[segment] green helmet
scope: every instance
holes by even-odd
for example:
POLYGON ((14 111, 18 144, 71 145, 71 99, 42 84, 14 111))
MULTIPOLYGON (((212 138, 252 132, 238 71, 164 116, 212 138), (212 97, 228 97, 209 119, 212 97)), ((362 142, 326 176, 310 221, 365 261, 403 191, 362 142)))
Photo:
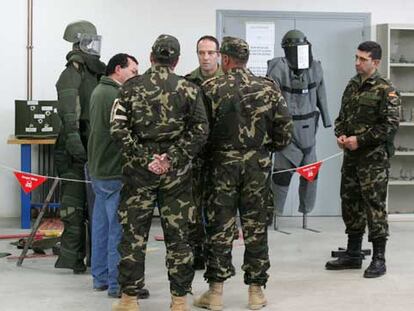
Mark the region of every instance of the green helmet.
POLYGON ((69 42, 76 43, 80 42, 81 35, 84 34, 95 36, 97 35, 97 31, 95 26, 90 22, 85 20, 81 20, 79 21, 73 22, 67 25, 65 30, 64 32, 63 39, 69 42))
POLYGON ((296 30, 291 30, 289 31, 283 36, 281 44, 282 48, 293 46, 301 45, 305 44, 309 44, 306 37, 302 31, 294 29, 296 30))

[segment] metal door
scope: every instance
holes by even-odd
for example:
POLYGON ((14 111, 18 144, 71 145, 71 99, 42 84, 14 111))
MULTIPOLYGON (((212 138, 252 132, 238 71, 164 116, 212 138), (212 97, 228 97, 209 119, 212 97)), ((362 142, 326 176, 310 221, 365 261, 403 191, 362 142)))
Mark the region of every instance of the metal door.
MULTIPOLYGON (((246 23, 275 23, 275 46, 274 51, 275 57, 284 55, 280 45, 283 36, 288 30, 298 29, 304 32, 312 45, 314 58, 321 61, 324 72, 330 115, 333 122, 337 116, 340 108, 342 92, 350 78, 355 74, 354 63, 355 50, 359 43, 370 39, 370 13, 335 13, 301 12, 236 11, 217 11, 217 35, 219 39, 227 35, 246 38, 246 23)), ((342 156, 323 162, 319 175, 317 198, 315 208, 311 215, 318 216, 341 215, 339 194, 342 156)), ((336 145, 336 141, 333 131, 333 127, 325 129, 320 122, 317 137, 317 149, 318 159, 323 159, 340 152, 336 145)), ((298 190, 298 177, 296 173, 290 186, 285 208, 284 215, 299 215, 297 211, 299 205, 298 190)))

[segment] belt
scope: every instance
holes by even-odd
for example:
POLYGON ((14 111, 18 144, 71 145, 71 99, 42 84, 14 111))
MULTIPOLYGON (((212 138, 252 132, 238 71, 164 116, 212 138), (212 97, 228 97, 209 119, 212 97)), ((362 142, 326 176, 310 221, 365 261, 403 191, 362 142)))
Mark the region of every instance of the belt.
POLYGON ((288 93, 299 94, 307 94, 309 91, 310 90, 316 87, 316 83, 315 82, 308 84, 307 88, 302 89, 296 88, 291 88, 287 86, 282 86, 282 90, 288 92, 288 93))
POLYGON ((313 111, 313 112, 307 114, 301 115, 292 115, 292 120, 304 120, 312 118, 318 115, 319 113, 317 111, 313 111))

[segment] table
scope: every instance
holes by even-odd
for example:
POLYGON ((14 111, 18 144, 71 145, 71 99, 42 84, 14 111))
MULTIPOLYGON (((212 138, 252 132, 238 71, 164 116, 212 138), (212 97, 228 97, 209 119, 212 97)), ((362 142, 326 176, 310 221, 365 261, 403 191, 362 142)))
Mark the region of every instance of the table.
MULTIPOLYGON (((56 143, 56 138, 17 138, 13 135, 10 135, 7 141, 7 145, 8 144, 20 145, 21 150, 20 159, 21 162, 20 167, 20 171, 31 173, 31 169, 32 163, 31 153, 32 145, 38 145, 42 146, 53 145, 56 143)), ((31 203, 31 193, 27 194, 21 189, 21 229, 30 229, 31 221, 31 208, 39 205, 39 203, 31 203)), ((44 172, 39 172, 40 175, 44 172)))

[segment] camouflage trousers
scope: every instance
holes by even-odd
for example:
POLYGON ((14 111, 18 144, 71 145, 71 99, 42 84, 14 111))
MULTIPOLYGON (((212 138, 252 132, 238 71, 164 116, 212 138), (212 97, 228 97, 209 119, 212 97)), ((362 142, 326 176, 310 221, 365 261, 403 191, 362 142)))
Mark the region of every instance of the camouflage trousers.
POLYGON ((203 249, 204 247, 205 234, 203 213, 204 189, 205 184, 204 181, 204 173, 202 167, 196 167, 192 169, 192 187, 193 201, 195 206, 194 213, 194 222, 190 222, 189 227, 189 243, 193 249, 203 249))
POLYGON ((378 238, 383 238, 389 235, 386 207, 386 203, 389 163, 388 156, 384 147, 380 146, 372 150, 368 151, 361 150, 352 152, 348 151, 345 152, 342 168, 341 188, 342 210, 342 215, 346 228, 346 233, 350 235, 364 234, 366 225, 368 225, 368 240, 371 241, 378 238))
POLYGON ((189 172, 182 176, 177 177, 174 173, 169 173, 160 177, 151 173, 145 169, 137 169, 137 175, 133 178, 125 177, 123 187, 121 191, 121 199, 119 211, 119 217, 122 228, 122 238, 118 248, 121 258, 119 266, 119 282, 123 293, 130 295, 137 295, 137 291, 145 286, 145 258, 147 244, 154 208, 158 204, 166 249, 166 263, 171 294, 177 296, 184 296, 191 291, 191 286, 194 275, 192 252, 188 242, 188 224, 193 218, 194 206, 192 202, 191 185, 191 176, 189 172))
POLYGON ((244 260, 242 267, 244 271, 244 283, 265 285, 268 278, 267 270, 270 266, 268 254, 267 223, 266 225, 267 211, 266 203, 268 196, 268 191, 266 182, 271 165, 268 153, 254 150, 242 153, 237 151, 215 152, 212 161, 211 177, 209 181, 209 194, 206 207, 207 221, 206 227, 207 239, 207 269, 203 277, 209 282, 222 282, 236 274, 232 261, 232 250, 237 209, 239 212, 245 245, 244 260))
MULTIPOLYGON (((81 182, 62 181, 61 188, 60 213, 60 217, 64 225, 64 229, 61 238, 61 243, 60 254, 55 266, 59 268, 74 268, 76 262, 83 261, 86 253, 86 191, 85 184, 81 182)), ((63 155, 58 153, 55 158, 59 177, 63 178, 84 180, 84 163, 73 159, 67 154, 63 155)))

